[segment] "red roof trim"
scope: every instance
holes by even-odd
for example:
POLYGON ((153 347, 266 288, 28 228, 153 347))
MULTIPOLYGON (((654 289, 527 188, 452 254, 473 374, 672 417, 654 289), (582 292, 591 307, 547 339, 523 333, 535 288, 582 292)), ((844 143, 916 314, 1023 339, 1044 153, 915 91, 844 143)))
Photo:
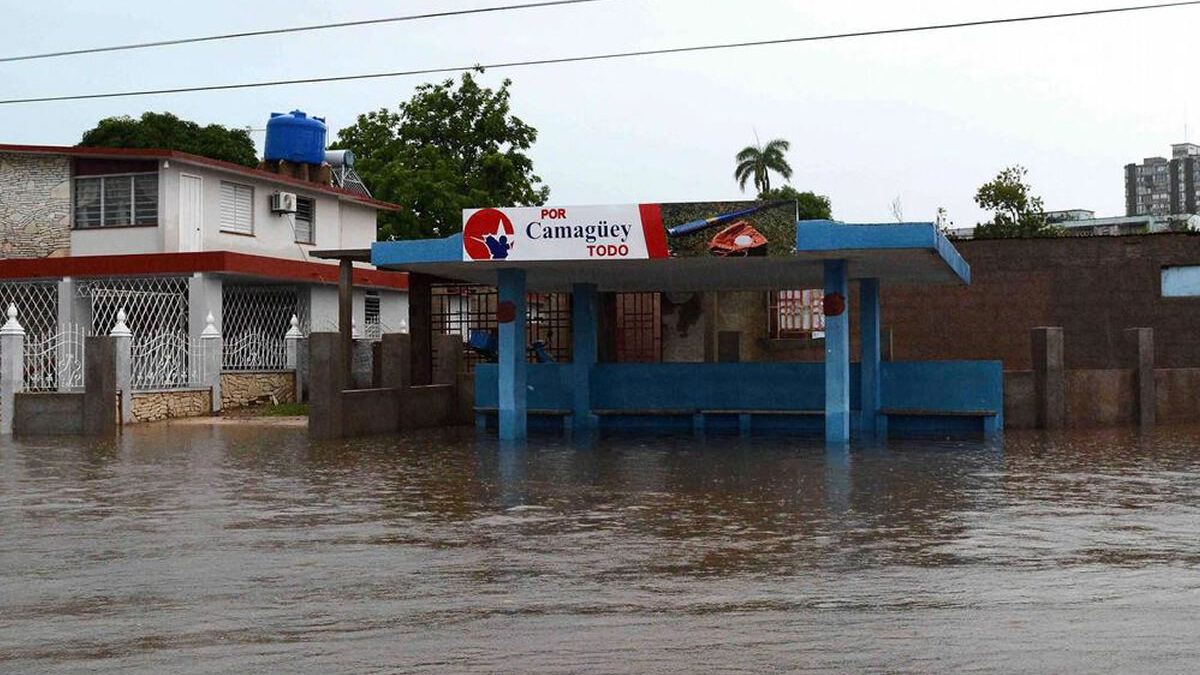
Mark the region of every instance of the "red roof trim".
POLYGON ((402 210, 402 206, 378 200, 344 189, 305 181, 290 177, 179 151, 153 149, 108 148, 0 144, 0 152, 35 154, 54 154, 78 157, 139 158, 162 160, 172 160, 187 164, 198 165, 278 183, 334 195, 340 198, 374 207, 379 210, 394 211, 402 210))
MULTIPOLYGON (((271 279, 313 283, 334 284, 338 283, 339 269, 337 265, 291 260, 224 251, 208 252, 81 256, 0 260, 0 279, 22 279, 80 277, 96 277, 187 274, 202 272, 236 274, 271 279)), ((354 268, 353 281, 356 286, 403 290, 408 289, 408 276, 404 273, 354 268)))

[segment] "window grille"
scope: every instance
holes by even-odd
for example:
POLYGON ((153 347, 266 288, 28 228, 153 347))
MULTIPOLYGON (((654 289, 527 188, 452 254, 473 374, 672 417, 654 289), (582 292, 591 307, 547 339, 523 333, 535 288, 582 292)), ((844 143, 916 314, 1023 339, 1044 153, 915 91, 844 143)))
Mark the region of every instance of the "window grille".
POLYGON ((380 340, 382 336, 383 328, 381 321, 380 298, 377 291, 366 291, 364 299, 364 325, 363 334, 365 338, 372 340, 380 340))
MULTIPOLYGON (((494 334, 498 327, 496 316, 498 297, 497 290, 491 287, 466 285, 434 285, 433 290, 433 303, 432 322, 434 332, 459 336, 464 344, 464 363, 468 369, 473 371, 475 363, 482 361, 483 357, 466 346, 472 331, 485 331, 494 334)), ((527 296, 526 308, 527 338, 530 343, 542 341, 546 350, 556 361, 570 361, 571 327, 570 295, 561 293, 541 294, 534 293, 527 296)), ((536 360, 536 355, 530 351, 529 360, 536 360)))
POLYGON ((254 189, 250 186, 225 181, 221 181, 220 227, 222 231, 243 234, 254 234, 253 219, 254 189))
POLYGON ((236 285, 226 284, 223 288, 222 311, 223 315, 222 326, 223 345, 222 366, 224 370, 282 370, 286 368, 286 344, 284 336, 290 327, 290 319, 295 314, 299 318, 302 329, 308 325, 307 292, 295 286, 279 285, 236 285))
POLYGON ((75 179, 75 197, 74 201, 75 227, 81 229, 138 225, 145 226, 157 226, 158 208, 158 173, 133 174, 80 177, 75 179))
POLYGON ((769 325, 769 336, 774 339, 789 338, 824 338, 823 290, 807 289, 805 290, 782 290, 771 293, 769 299, 768 317, 769 325))
POLYGON ((107 336, 116 322, 118 312, 123 309, 126 313, 126 323, 133 334, 131 365, 133 390, 180 388, 190 386, 192 376, 190 369, 192 352, 188 337, 189 306, 188 301, 188 279, 184 277, 145 277, 138 278, 100 279, 81 282, 77 287, 78 296, 87 300, 91 308, 91 334, 107 336))
POLYGON ((295 241, 298 243, 305 243, 310 244, 315 243, 315 205, 312 199, 304 197, 297 197, 297 208, 294 219, 295 225, 295 241))
POLYGON ((654 292, 642 293, 617 293, 616 298, 616 361, 621 362, 661 362, 661 294, 654 292))

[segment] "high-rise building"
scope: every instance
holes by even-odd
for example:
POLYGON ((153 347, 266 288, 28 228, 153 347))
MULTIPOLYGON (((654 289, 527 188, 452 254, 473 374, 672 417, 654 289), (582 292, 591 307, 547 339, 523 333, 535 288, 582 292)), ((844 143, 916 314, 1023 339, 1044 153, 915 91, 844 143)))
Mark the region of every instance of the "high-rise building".
POLYGON ((1125 170, 1126 216, 1184 214, 1197 213, 1197 207, 1200 202, 1200 145, 1190 143, 1172 144, 1172 158, 1152 157, 1144 159, 1143 164, 1127 164, 1125 170))

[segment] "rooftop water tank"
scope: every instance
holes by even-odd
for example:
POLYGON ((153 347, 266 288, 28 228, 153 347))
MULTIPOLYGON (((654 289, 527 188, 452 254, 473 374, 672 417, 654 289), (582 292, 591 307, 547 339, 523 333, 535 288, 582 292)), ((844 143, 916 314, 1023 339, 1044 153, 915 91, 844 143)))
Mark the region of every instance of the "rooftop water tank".
POLYGON ((325 158, 326 126, 322 118, 310 117, 300 110, 294 110, 289 113, 272 113, 267 125, 264 156, 267 161, 286 160, 291 162, 311 164, 321 164, 325 158))

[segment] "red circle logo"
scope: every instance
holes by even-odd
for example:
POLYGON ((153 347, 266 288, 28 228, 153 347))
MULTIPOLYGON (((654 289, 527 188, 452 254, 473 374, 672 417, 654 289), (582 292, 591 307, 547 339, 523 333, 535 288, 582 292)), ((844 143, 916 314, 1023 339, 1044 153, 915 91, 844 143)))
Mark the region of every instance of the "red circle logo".
POLYGON ((514 228, 510 219, 501 211, 491 208, 485 208, 476 212, 469 217, 463 228, 463 243, 466 254, 471 260, 487 260, 506 259, 514 241, 514 228))

